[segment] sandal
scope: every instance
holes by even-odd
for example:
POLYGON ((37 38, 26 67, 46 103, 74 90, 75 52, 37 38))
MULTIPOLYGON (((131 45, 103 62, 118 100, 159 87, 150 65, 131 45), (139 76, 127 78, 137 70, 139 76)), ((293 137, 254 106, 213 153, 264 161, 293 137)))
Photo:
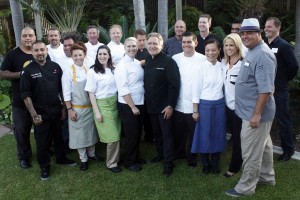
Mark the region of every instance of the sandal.
POLYGON ((233 176, 234 176, 235 173, 227 171, 224 175, 225 178, 229 178, 233 176))

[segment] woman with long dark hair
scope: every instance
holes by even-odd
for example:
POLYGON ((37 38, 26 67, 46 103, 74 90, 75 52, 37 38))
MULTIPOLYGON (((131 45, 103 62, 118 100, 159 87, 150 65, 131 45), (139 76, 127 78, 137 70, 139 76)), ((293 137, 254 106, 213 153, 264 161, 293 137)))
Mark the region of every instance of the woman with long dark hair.
POLYGON ((90 99, 92 104, 94 114, 94 118, 98 132, 99 136, 101 142, 107 143, 106 164, 108 169, 113 172, 116 173, 121 171, 121 169, 118 165, 119 160, 120 144, 120 137, 121 125, 120 120, 118 116, 117 105, 117 88, 115 80, 114 71, 110 49, 105 45, 103 45, 98 48, 95 63, 88 72, 86 85, 85 90, 89 92, 90 99))

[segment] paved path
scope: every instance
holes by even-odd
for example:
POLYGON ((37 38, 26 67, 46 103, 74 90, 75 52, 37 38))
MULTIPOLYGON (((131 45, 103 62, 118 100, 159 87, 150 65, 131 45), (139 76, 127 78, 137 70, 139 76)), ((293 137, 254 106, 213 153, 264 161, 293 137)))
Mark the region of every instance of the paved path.
POLYGON ((6 127, 2 125, 0 125, 0 137, 4 135, 9 133, 12 134, 12 130, 11 129, 6 127))

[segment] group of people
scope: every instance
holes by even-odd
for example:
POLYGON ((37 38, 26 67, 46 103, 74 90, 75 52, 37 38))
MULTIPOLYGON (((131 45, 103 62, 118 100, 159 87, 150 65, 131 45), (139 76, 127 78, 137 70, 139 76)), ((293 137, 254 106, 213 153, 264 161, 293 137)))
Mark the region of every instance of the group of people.
POLYGON ((67 159, 64 149, 69 148, 78 150, 81 170, 88 170, 88 160, 101 161, 105 159, 95 154, 95 144, 99 141, 107 144, 106 155, 106 167, 114 173, 120 172, 120 139, 123 134, 124 167, 135 172, 142 170, 142 166, 146 161, 140 157, 139 146, 144 126, 145 140, 155 141, 157 154, 150 162, 154 163, 163 161, 163 176, 170 176, 174 168, 174 159, 186 159, 188 167, 196 167, 199 153, 203 167, 203 173, 220 173, 219 161, 221 153, 227 146, 226 133, 228 129, 232 135, 232 153, 229 170, 223 175, 228 178, 243 169, 241 178, 235 188, 225 191, 227 195, 237 197, 254 194, 257 183, 275 185, 275 175, 273 167, 273 153, 270 131, 275 112, 281 137, 283 153, 278 160, 288 161, 294 153, 290 118, 288 114, 288 83, 296 74, 299 67, 290 45, 279 36, 281 24, 277 18, 271 17, 266 21, 265 32, 268 42, 263 42, 259 21, 253 18, 244 19, 242 23, 233 23, 232 31, 223 41, 209 32, 212 19, 209 15, 204 14, 199 17, 198 27, 200 32, 199 36, 187 31, 184 21, 178 20, 175 24, 175 36, 164 42, 159 32, 147 34, 141 29, 136 30, 135 37, 129 37, 121 44, 122 30, 119 25, 113 25, 109 30, 111 41, 106 45, 99 43, 99 30, 94 26, 89 27, 87 33, 89 41, 84 44, 69 36, 63 38, 61 44, 59 30, 55 28, 50 29, 48 33, 49 46, 35 39, 34 30, 28 27, 23 29, 21 37, 21 46, 11 51, 2 64, 0 74, 1 78, 12 80, 14 133, 16 140, 21 168, 31 168, 30 159, 32 154, 30 143, 30 131, 33 121, 37 152, 37 159, 41 169, 41 180, 47 180, 50 173, 50 160, 49 149, 53 144, 57 164, 76 165, 75 161, 67 159))

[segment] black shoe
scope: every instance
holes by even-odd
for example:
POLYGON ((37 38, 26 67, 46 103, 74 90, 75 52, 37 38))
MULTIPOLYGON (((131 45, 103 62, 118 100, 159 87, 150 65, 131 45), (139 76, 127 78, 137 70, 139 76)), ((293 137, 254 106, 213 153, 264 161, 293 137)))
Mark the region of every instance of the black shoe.
POLYGON ((159 162, 163 160, 163 157, 161 156, 157 156, 154 158, 149 162, 154 163, 155 163, 159 162))
POLYGON ((196 167, 197 165, 197 160, 195 159, 189 159, 187 162, 188 166, 191 167, 196 167))
POLYGON ((93 160, 97 162, 101 162, 105 160, 104 158, 96 155, 93 157, 87 157, 91 160, 93 160))
POLYGON ((294 153, 294 152, 290 153, 283 153, 282 156, 281 154, 277 160, 280 161, 284 162, 290 160, 292 156, 294 153))
POLYGON ((146 160, 141 158, 138 158, 136 161, 137 164, 141 164, 142 165, 146 164, 146 160))
POLYGON ((82 171, 87 170, 88 170, 88 161, 86 162, 81 162, 80 166, 80 170, 84 170, 82 171))
POLYGON ((24 159, 22 160, 20 160, 20 167, 23 169, 27 169, 32 167, 29 161, 30 160, 24 159))
POLYGON ((168 177, 173 173, 174 165, 173 163, 168 163, 170 164, 166 164, 164 165, 163 174, 164 176, 168 177))
POLYGON ((204 174, 209 174, 210 172, 210 166, 208 165, 204 165, 203 168, 203 170, 202 170, 204 174))
POLYGON ((216 165, 212 165, 211 170, 213 174, 217 174, 220 173, 220 169, 218 164, 214 164, 216 165))
POLYGON ((59 159, 56 160, 56 163, 62 165, 75 166, 76 164, 76 162, 67 158, 66 156, 65 158, 59 159))
POLYGON ((126 168, 131 171, 136 172, 143 170, 141 169, 143 168, 139 165, 137 164, 133 164, 129 166, 124 165, 125 167, 126 168))
POLYGON ((41 180, 45 181, 48 180, 50 174, 49 170, 50 172, 49 168, 41 168, 41 180))
POLYGON ((108 168, 111 172, 116 173, 118 173, 122 171, 122 169, 120 167, 116 166, 117 167, 108 168))

